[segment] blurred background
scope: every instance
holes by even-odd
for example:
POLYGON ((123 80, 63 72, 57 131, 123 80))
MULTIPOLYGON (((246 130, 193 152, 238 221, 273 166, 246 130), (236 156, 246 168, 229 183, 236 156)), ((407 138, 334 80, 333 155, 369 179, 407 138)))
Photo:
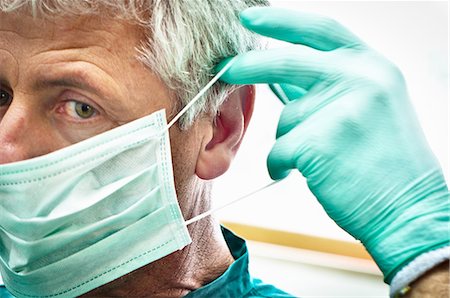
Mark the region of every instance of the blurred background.
MULTIPOLYGON (((381 273, 360 244, 338 227, 326 214, 310 192, 303 177, 297 173, 292 173, 287 179, 245 200, 228 207, 217 214, 224 224, 240 235, 249 240, 250 266, 253 275, 286 291, 301 297, 388 297, 388 286, 383 283, 381 273)), ((449 150, 448 57, 449 50, 448 37, 448 1, 399 2, 333 1, 271 1, 274 6, 322 14, 334 18, 349 28, 369 45, 383 54, 403 71, 411 98, 431 147, 440 161, 449 182, 449 150)), ((266 167, 266 158, 273 144, 277 122, 283 106, 265 85, 257 85, 256 108, 244 142, 230 170, 216 181, 214 190, 215 206, 224 204, 271 182, 266 167)), ((268 41, 272 47, 280 46, 279 42, 268 41)))

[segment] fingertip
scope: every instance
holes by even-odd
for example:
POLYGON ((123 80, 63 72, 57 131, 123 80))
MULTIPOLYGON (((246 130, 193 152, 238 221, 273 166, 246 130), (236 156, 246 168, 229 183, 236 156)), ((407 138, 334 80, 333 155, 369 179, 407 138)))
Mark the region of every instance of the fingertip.
POLYGON ((273 170, 271 171, 269 167, 269 174, 272 180, 276 181, 281 180, 285 178, 290 174, 290 170, 286 171, 279 171, 273 170))
POLYGON ((273 153, 271 152, 268 157, 267 160, 267 168, 271 179, 276 180, 281 180, 288 176, 291 170, 289 169, 287 170, 283 167, 281 167, 279 162, 274 160, 273 153))
MULTIPOLYGON (((214 74, 216 74, 222 70, 234 57, 229 57, 220 61, 214 68, 214 74)), ((228 83, 231 83, 231 77, 230 79, 229 68, 226 72, 221 75, 220 80, 221 81, 228 83)))
POLYGON ((247 8, 239 13, 240 19, 243 20, 250 20, 254 18, 264 7, 263 7, 253 6, 255 7, 251 7, 247 8))
POLYGON ((228 64, 228 62, 232 60, 234 58, 232 57, 229 57, 225 58, 218 63, 214 68, 214 73, 216 74, 223 68, 228 64))
POLYGON ((250 7, 240 12, 239 17, 242 25, 246 26, 245 27, 250 29, 258 23, 258 19, 263 12, 268 8, 266 7, 250 7))

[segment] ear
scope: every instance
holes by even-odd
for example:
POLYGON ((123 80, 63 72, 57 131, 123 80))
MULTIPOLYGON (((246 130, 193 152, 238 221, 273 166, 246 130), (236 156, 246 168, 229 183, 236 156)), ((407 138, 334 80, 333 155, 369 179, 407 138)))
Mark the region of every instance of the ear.
POLYGON ((213 132, 209 138, 205 139, 197 159, 196 169, 196 173, 199 178, 206 180, 213 179, 221 175, 227 171, 241 143, 252 115, 254 107, 255 95, 255 89, 254 85, 245 85, 231 93, 226 100, 221 106, 213 124, 213 132))

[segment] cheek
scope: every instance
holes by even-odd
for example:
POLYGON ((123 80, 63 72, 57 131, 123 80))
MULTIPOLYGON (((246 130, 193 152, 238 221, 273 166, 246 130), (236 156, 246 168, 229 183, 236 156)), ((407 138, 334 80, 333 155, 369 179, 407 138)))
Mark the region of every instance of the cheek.
POLYGON ((188 130, 183 132, 179 131, 176 127, 171 127, 170 132, 171 148, 175 185, 180 205, 182 205, 182 200, 187 199, 193 187, 192 182, 195 175, 195 169, 197 160, 199 145, 195 136, 195 131, 188 130))

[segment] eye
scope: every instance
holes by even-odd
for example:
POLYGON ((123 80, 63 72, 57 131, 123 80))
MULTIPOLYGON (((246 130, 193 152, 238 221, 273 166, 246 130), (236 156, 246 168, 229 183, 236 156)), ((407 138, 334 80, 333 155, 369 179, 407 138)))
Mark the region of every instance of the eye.
POLYGON ((66 104, 66 112, 71 116, 76 118, 87 119, 91 118, 97 114, 97 112, 95 108, 94 108, 90 105, 82 102, 74 101, 68 101, 66 104))
POLYGON ((96 112, 94 108, 87 104, 83 103, 75 103, 75 110, 77 115, 84 119, 86 119, 92 117, 96 112))
POLYGON ((2 89, 0 89, 0 107, 6 106, 10 104, 13 98, 13 96, 8 92, 2 89))

